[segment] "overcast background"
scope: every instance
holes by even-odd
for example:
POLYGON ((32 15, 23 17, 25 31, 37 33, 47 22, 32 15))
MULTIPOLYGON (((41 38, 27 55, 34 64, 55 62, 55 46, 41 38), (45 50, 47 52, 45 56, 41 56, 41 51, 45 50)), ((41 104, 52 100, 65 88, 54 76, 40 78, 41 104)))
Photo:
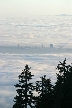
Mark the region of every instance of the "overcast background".
POLYGON ((67 15, 72 14, 72 0, 0 0, 0 16, 10 16, 8 17, 13 16, 27 16, 42 15, 54 15, 65 14, 69 14, 67 15))

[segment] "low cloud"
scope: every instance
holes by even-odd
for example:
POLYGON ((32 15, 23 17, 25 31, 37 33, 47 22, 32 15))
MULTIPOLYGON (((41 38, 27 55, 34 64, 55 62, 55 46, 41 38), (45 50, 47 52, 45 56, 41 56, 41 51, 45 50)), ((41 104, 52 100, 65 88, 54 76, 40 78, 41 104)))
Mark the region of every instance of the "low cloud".
POLYGON ((53 84, 55 83, 56 79, 56 71, 57 73, 56 67, 59 62, 59 61, 63 61, 66 57, 67 59, 67 64, 70 64, 72 61, 71 62, 72 55, 70 54, 49 54, 43 55, 45 54, 39 55, 37 54, 33 55, 29 54, 31 55, 25 55, 21 54, 23 55, 9 54, 0 54, 0 64, 1 62, 0 67, 0 108, 8 108, 12 107, 13 103, 14 105, 13 101, 14 97, 16 94, 16 90, 14 86, 18 81, 18 75, 21 73, 27 63, 29 66, 30 68, 31 66, 31 70, 30 70, 34 76, 32 80, 32 82, 34 82, 41 79, 39 78, 44 75, 45 75, 49 78, 51 78, 53 84))

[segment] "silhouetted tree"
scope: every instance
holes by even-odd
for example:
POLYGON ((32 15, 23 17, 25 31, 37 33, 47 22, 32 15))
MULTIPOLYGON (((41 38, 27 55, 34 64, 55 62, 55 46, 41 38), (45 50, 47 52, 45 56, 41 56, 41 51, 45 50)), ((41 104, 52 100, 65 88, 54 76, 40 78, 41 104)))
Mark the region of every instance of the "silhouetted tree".
POLYGON ((46 108, 50 107, 51 108, 52 104, 52 87, 51 80, 50 79, 46 79, 46 78, 45 74, 44 77, 40 77, 41 79, 41 81, 36 81, 36 90, 39 94, 37 101, 37 103, 36 108, 46 108))
POLYGON ((34 89, 33 84, 29 82, 29 81, 33 78, 31 77, 35 75, 31 75, 30 68, 29 69, 28 65, 26 65, 24 70, 22 70, 22 73, 18 76, 19 78, 19 83, 14 86, 18 89, 16 90, 18 95, 17 94, 15 98, 14 96, 14 100, 15 104, 14 103, 13 108, 27 108, 27 104, 28 105, 32 108, 33 108, 32 102, 33 104, 34 102, 33 97, 33 93, 32 92, 34 89))
POLYGON ((31 75, 30 68, 26 64, 24 71, 23 69, 21 75, 19 75, 19 83, 14 86, 18 89, 16 90, 18 94, 14 99, 15 105, 14 103, 13 108, 27 108, 28 104, 31 108, 72 108, 72 67, 71 65, 67 65, 66 62, 66 57, 65 60, 63 62, 59 62, 59 64, 58 64, 56 69, 58 70, 58 73, 56 73, 57 79, 56 83, 54 84, 56 85, 52 85, 51 82, 50 78, 48 79, 47 79, 45 74, 43 77, 39 77, 42 79, 40 81, 36 81, 36 86, 34 86, 32 85, 34 84, 29 82, 33 75, 31 75), (33 96, 33 90, 37 92, 38 94, 38 96, 33 96))
POLYGON ((57 82, 55 84, 54 89, 55 103, 54 108, 70 108, 70 107, 72 104, 72 66, 68 65, 66 65, 66 57, 65 59, 62 64, 62 62, 59 63, 61 64, 58 64, 57 68, 59 71, 59 73, 57 75, 57 82))

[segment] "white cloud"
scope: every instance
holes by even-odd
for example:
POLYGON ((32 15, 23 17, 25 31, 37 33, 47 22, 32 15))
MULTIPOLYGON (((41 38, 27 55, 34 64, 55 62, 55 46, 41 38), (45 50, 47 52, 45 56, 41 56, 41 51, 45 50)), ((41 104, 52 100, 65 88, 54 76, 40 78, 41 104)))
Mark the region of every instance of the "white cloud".
POLYGON ((18 75, 23 71, 21 70, 25 68, 24 67, 27 63, 29 66, 30 68, 31 66, 31 71, 34 76, 32 80, 32 82, 34 82, 41 79, 40 78, 40 77, 46 74, 47 76, 47 78, 51 78, 53 85, 56 80, 56 74, 57 70, 55 68, 59 62, 59 61, 63 61, 66 56, 67 60, 67 64, 70 64, 72 61, 71 62, 72 55, 70 54, 53 54, 39 55, 37 54, 33 55, 29 54, 31 55, 25 55, 21 54, 23 55, 9 54, 11 55, 7 54, 0 54, 0 62, 1 60, 0 69, 0 108, 2 107, 3 108, 8 108, 12 107, 13 103, 14 105, 13 101, 14 97, 16 94, 16 90, 14 86, 12 85, 15 85, 18 81, 18 75))

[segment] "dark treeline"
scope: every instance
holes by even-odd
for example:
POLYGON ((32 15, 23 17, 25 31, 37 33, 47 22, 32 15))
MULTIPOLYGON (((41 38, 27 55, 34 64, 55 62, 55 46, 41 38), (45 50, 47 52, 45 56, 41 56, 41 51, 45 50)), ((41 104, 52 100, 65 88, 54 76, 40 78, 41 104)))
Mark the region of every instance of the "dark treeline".
POLYGON ((29 65, 26 65, 24 70, 22 70, 22 73, 18 76, 19 78, 19 83, 15 85, 17 93, 17 94, 14 98, 14 104, 12 108, 28 108, 28 105, 31 108, 72 108, 72 67, 71 65, 67 65, 66 62, 66 58, 63 62, 59 62, 59 64, 58 64, 56 69, 58 70, 58 73, 56 73, 57 81, 56 79, 55 85, 52 85, 51 80, 50 78, 46 78, 46 75, 45 75, 39 78, 42 80, 38 81, 35 81, 36 85, 35 86, 32 82, 31 84, 31 80, 34 75, 31 74, 30 69, 28 66, 29 65), (33 91, 34 92, 38 93, 38 95, 34 96, 34 95, 33 91))

